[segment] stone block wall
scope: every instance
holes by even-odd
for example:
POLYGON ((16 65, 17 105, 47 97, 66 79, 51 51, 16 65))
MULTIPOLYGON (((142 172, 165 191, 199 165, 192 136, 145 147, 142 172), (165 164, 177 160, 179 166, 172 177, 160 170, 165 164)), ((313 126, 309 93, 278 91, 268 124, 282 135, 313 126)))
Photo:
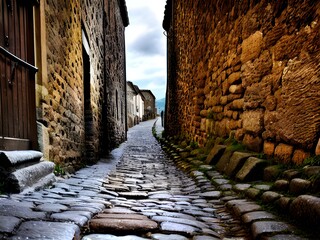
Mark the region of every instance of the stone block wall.
POLYGON ((104 89, 105 85, 104 70, 104 30, 105 24, 104 22, 106 17, 104 13, 104 0, 99 0, 87 1, 81 0, 82 18, 82 29, 87 38, 89 46, 89 52, 90 66, 84 69, 84 71, 90 71, 90 82, 85 87, 86 94, 83 96, 90 99, 84 99, 85 133, 85 138, 86 160, 93 161, 100 157, 100 149, 103 149, 104 142, 103 141, 103 122, 107 121, 103 117, 103 106, 105 94, 104 89))
POLYGON ((106 149, 112 149, 116 147, 121 143, 126 140, 127 122, 127 118, 126 114, 127 110, 126 86, 125 57, 125 44, 124 29, 129 24, 127 15, 124 11, 126 7, 124 0, 114 0, 105 2, 105 10, 108 17, 106 21, 105 55, 106 73, 106 84, 105 88, 106 96, 106 122, 104 122, 105 131, 106 149))
POLYGON ((168 90, 167 94, 166 131, 175 135, 181 134, 202 145, 209 139, 217 137, 228 137, 232 135, 251 150, 264 153, 286 163, 290 162, 301 163, 309 154, 314 154, 320 137, 320 66, 319 62, 320 56, 320 1, 257 1, 251 0, 239 1, 231 0, 225 1, 213 0, 204 2, 199 0, 175 1, 168 0, 163 25, 168 35, 168 90))
POLYGON ((110 142, 120 144, 126 137, 126 125, 119 114, 121 113, 125 120, 125 92, 124 29, 128 24, 125 2, 116 0, 112 1, 96 0, 92 1, 76 0, 65 1, 50 0, 41 3, 45 24, 40 24, 44 30, 41 34, 40 42, 47 50, 42 52, 42 81, 37 80, 37 119, 39 123, 39 132, 47 132, 49 140, 40 140, 42 151, 48 153, 47 158, 71 172, 89 162, 93 162, 105 155, 114 147, 110 142), (83 34, 88 42, 89 53, 83 47, 83 34), (115 106, 119 107, 115 116, 115 106), (127 21, 124 25, 123 17, 127 21))
POLYGON ((38 118, 47 128, 49 135, 49 144, 43 148, 49 149, 49 160, 53 161, 58 165, 63 166, 72 171, 73 166, 79 165, 82 160, 84 150, 84 134, 83 89, 82 41, 81 32, 81 7, 80 0, 67 1, 63 2, 56 0, 49 0, 44 4, 45 10, 46 36, 47 59, 47 82, 44 82, 42 88, 47 89, 41 93, 40 102, 41 114, 38 118))

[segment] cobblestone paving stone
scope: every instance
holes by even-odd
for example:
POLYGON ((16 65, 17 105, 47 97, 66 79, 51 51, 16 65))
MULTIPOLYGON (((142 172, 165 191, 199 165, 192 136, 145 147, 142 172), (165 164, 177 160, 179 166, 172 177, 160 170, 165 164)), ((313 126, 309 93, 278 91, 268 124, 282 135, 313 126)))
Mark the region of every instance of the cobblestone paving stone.
MULTIPOLYGON (((284 223, 274 221, 274 216, 261 210, 255 203, 233 196, 225 196, 223 191, 215 186, 199 171, 193 171, 191 176, 180 170, 173 161, 166 156, 157 141, 152 135, 151 129, 154 121, 148 121, 131 128, 128 133, 128 141, 113 153, 109 159, 102 161, 97 164, 83 169, 66 179, 58 181, 52 187, 36 192, 0 196, 0 239, 50 239, 67 240, 72 239, 95 240, 137 240, 141 239, 168 240, 193 239, 191 240, 232 239, 236 240, 245 239, 259 238, 264 234, 268 234, 274 231, 279 233, 276 237, 263 239, 301 239, 289 233, 291 228, 284 223), (240 214, 245 223, 252 223, 250 233, 240 220, 240 214)), ((228 180, 212 169, 212 176, 216 178, 216 182, 228 188, 228 180)), ((239 188, 246 187, 240 184, 239 188)))
POLYGON ((177 240, 182 239, 250 239, 250 235, 240 222, 232 216, 221 199, 221 193, 204 177, 202 172, 195 173, 196 179, 192 178, 176 167, 174 162, 165 155, 151 132, 152 121, 148 128, 144 125, 137 126, 130 131, 122 159, 106 179, 103 186, 113 198, 109 200, 112 206, 97 215, 89 221, 86 235, 83 239, 155 239, 177 240), (115 236, 127 234, 126 238, 115 236))

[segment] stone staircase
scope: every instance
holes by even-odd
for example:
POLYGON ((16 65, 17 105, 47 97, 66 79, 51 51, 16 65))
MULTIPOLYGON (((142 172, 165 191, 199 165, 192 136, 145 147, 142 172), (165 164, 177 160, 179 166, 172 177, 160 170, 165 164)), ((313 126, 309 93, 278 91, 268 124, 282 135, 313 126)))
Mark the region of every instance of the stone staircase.
POLYGON ((0 180, 2 183, 6 192, 13 193, 18 193, 27 191, 32 190, 37 190, 42 188, 53 183, 56 179, 53 173, 54 169, 54 163, 49 161, 45 161, 41 152, 30 150, 24 151, 0 151, 0 180))

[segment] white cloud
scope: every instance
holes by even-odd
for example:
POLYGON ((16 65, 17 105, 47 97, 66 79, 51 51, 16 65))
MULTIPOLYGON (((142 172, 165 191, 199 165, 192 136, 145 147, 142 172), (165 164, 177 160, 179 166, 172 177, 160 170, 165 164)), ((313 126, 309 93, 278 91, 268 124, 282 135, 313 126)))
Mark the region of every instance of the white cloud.
POLYGON ((166 0, 126 0, 130 25, 125 29, 126 39, 127 77, 127 81, 131 81, 135 84, 138 85, 140 89, 147 89, 151 90, 158 100, 165 97, 166 83, 166 38, 163 34, 162 24, 166 0))

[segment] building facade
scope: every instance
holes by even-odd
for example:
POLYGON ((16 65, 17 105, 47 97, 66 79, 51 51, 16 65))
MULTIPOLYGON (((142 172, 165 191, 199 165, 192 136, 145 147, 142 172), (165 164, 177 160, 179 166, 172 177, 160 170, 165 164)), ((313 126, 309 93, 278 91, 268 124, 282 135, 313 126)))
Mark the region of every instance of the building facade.
POLYGON ((143 119, 145 114, 144 108, 145 110, 145 100, 144 96, 137 85, 134 85, 132 82, 128 81, 127 84, 127 99, 128 118, 128 128, 140 123, 143 119))
POLYGON ((320 29, 320 1, 314 1, 234 1, 167 0, 163 26, 166 31, 168 45, 168 72, 166 116, 165 127, 168 134, 184 136, 204 146, 209 139, 232 136, 251 150, 261 152, 282 162, 299 164, 310 154, 320 154, 320 117, 319 113, 320 85, 319 65, 320 53, 319 49, 320 29))
POLYGON ((157 110, 155 105, 156 99, 152 92, 153 91, 147 90, 141 90, 141 92, 143 95, 145 99, 144 104, 144 120, 154 119, 155 118, 157 114, 157 110))
MULTIPOLYGON (((13 6, 12 14, 18 16, 22 10, 26 12, 26 37, 10 35, 10 39, 20 39, 26 50, 12 49, 14 45, 1 38, 1 49, 6 50, 29 64, 17 63, 17 70, 23 72, 28 71, 30 79, 26 99, 31 101, 26 108, 25 113, 13 113, 13 116, 31 115, 30 120, 26 120, 24 124, 30 133, 19 136, 17 131, 1 131, 0 136, 12 139, 21 139, 29 143, 24 145, 2 144, 2 149, 8 150, 27 149, 39 149, 44 153, 44 157, 71 172, 87 163, 94 162, 120 143, 126 139, 126 89, 124 29, 129 24, 125 1, 111 0, 112 1, 96 0, 92 1, 72 0, 62 3, 58 0, 40 1, 33 1, 34 5, 18 0, 13 6)), ((5 119, 6 126, 11 120, 6 118, 6 113, 12 106, 5 106, 6 112, 2 105, 1 110, 1 119, 5 119)), ((6 103, 11 96, 2 94, 1 104, 6 103)), ((8 91, 4 87, 4 76, 1 80, 1 91, 8 91)), ((25 78, 18 73, 11 78, 25 78)), ((13 85, 10 89, 21 88, 24 86, 13 85)), ((2 61, 0 66, 9 69, 2 61)), ((6 70, 8 77, 11 72, 6 70)), ((9 90, 15 92, 19 90, 9 90)))

